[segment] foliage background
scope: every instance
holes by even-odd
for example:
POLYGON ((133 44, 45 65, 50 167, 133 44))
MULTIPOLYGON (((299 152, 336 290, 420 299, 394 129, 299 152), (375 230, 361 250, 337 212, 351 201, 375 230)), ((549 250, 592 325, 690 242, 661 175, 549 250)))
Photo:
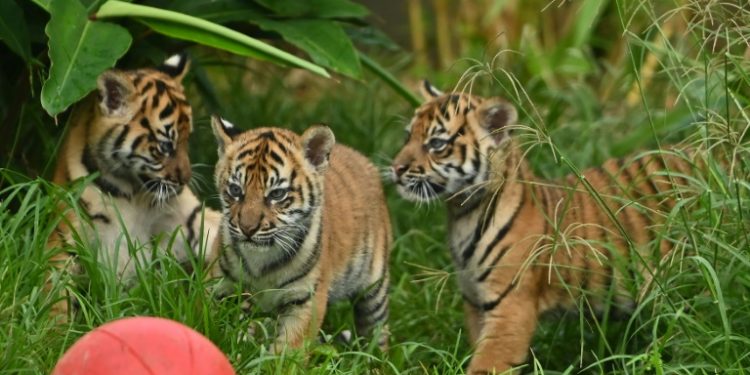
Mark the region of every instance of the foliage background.
MULTIPOLYGON (((402 44, 400 49, 359 17, 334 19, 358 49, 366 52, 412 89, 416 80, 426 76, 442 88, 505 96, 517 105, 531 150, 529 156, 537 173, 548 178, 577 172, 608 159, 681 141, 733 161, 728 170, 712 166, 690 182, 695 195, 670 216, 677 257, 640 309, 622 320, 588 316, 586 309, 552 313, 538 329, 526 373, 746 373, 750 363, 746 347, 750 344, 749 259, 748 113, 750 14, 747 1, 674 0, 666 1, 585 0, 581 1, 516 0, 412 1, 367 3, 377 14, 367 19, 402 44), (395 20, 409 19, 407 31, 395 20)), ((399 199, 386 181, 396 238, 392 261, 392 348, 386 356, 364 342, 350 347, 336 342, 313 346, 311 360, 261 355, 260 342, 244 337, 248 323, 262 319, 261 315, 245 316, 237 305, 219 302, 206 295, 201 275, 189 275, 165 258, 158 271, 145 267, 134 290, 122 290, 107 272, 82 258, 90 279, 81 289, 81 314, 67 327, 53 327, 46 315, 51 302, 40 291, 47 263, 42 247, 55 221, 52 211, 57 200, 75 201, 75 194, 46 183, 66 122, 65 112, 52 119, 42 108, 40 97, 49 66, 45 26, 49 17, 39 3, 17 0, 0 4, 2 14, 12 14, 11 2, 21 9, 28 36, 28 50, 15 46, 3 35, 0 57, 0 159, 0 342, 0 373, 48 373, 63 351, 90 328, 121 316, 158 315, 182 321, 208 336, 227 353, 239 373, 461 373, 472 350, 462 331, 461 303, 445 241, 444 211, 438 204, 418 209, 399 199)), ((130 67, 152 65, 170 53, 188 48, 194 63, 187 87, 195 113, 196 132, 190 143, 197 176, 193 183, 211 203, 215 194, 211 178, 216 149, 208 125, 208 114, 218 112, 242 127, 272 124, 302 130, 309 124, 323 122, 332 127, 339 141, 354 147, 385 168, 400 145, 412 106, 370 70, 360 69, 354 80, 339 74, 332 80, 159 35, 133 18, 110 19, 128 30, 134 41, 117 66, 130 67)), ((309 49, 289 46, 244 15, 211 19, 309 58, 309 49)), ((336 305, 324 330, 330 335, 353 326, 349 305, 336 305)), ((203 2, 145 1, 138 3, 179 10, 199 17, 210 13, 182 7, 203 2)), ((309 13, 278 17, 278 9, 261 8, 260 14, 284 25, 309 13)), ((24 28, 16 21, 0 25, 0 31, 24 28)), ((84 1, 90 11, 102 2, 84 1)))

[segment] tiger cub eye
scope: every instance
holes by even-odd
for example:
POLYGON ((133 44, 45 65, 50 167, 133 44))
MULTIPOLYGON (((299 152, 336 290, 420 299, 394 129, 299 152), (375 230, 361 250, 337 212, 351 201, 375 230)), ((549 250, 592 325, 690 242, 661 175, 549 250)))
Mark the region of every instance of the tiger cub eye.
POLYGON ((288 193, 288 189, 282 188, 278 188, 273 190, 268 194, 268 198, 275 201, 279 201, 284 199, 288 193))
POLYGON ((230 183, 228 187, 228 192, 231 197, 235 198, 239 198, 242 194, 242 188, 238 185, 234 183, 230 183))
POLYGON ((432 138, 429 142, 430 149, 431 148, 435 150, 439 150, 443 148, 448 144, 447 140, 436 138, 432 138))

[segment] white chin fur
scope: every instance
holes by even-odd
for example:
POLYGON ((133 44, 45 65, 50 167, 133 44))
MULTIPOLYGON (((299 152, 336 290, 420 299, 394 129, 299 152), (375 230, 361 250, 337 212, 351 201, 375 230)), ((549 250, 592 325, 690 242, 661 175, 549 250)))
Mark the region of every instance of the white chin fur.
POLYGON ((256 244, 251 242, 245 241, 238 242, 241 249, 261 254, 265 254, 277 249, 275 245, 268 246, 264 246, 256 244))
POLYGON ((425 197, 418 194, 403 186, 399 185, 398 184, 397 189, 398 193, 405 199, 409 201, 421 203, 425 203, 436 199, 438 196, 433 196, 425 197))

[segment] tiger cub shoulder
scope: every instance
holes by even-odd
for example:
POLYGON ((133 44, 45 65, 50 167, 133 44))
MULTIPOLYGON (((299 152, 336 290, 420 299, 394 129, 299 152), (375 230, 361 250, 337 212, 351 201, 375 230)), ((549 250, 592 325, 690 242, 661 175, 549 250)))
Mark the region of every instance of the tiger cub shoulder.
MULTIPOLYGON (((181 82, 188 70, 189 62, 185 55, 175 55, 166 60, 160 67, 131 70, 107 70, 97 78, 97 89, 73 108, 62 148, 58 156, 53 182, 64 185, 76 180, 93 177, 83 190, 78 203, 87 217, 79 219, 69 208, 61 207, 67 216, 48 240, 48 248, 57 249, 52 261, 57 268, 71 263, 71 255, 59 249, 73 242, 74 232, 96 250, 97 260, 128 283, 133 278, 136 262, 147 260, 151 251, 137 251, 141 258, 132 258, 128 243, 136 247, 147 246, 156 238, 169 239, 177 229, 181 232, 174 237, 172 251, 181 263, 187 261, 189 253, 198 251, 206 241, 212 242, 218 231, 219 213, 205 207, 188 186, 192 173, 188 150, 188 139, 193 129, 192 112, 181 82)), ((65 313, 67 305, 63 300, 55 309, 65 313)))
MULTIPOLYGON (((225 120, 215 117, 212 122, 219 145, 219 158, 214 176, 224 211, 220 238, 215 242, 217 258, 214 271, 230 285, 238 286, 254 295, 254 303, 264 310, 279 315, 279 332, 274 346, 277 350, 284 346, 299 347, 305 337, 316 334, 322 322, 329 301, 348 299, 353 300, 358 333, 370 334, 375 326, 385 325, 388 313, 388 260, 391 243, 391 227, 382 187, 376 169, 365 157, 349 148, 336 144, 332 130, 323 126, 312 126, 301 135, 285 129, 263 127, 242 132, 225 120)), ((385 326, 379 339, 383 346, 388 342, 385 326)))

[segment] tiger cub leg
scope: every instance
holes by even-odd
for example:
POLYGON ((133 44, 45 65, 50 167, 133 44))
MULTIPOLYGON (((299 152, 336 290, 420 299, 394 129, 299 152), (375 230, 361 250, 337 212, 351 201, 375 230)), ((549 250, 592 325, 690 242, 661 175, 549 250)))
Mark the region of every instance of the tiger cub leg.
POLYGON ((60 323, 65 324, 68 320, 70 302, 67 293, 63 292, 62 295, 53 295, 54 286, 53 281, 55 280, 54 273, 61 274, 65 273, 66 265, 70 263, 73 257, 65 253, 58 253, 51 257, 50 262, 58 271, 48 272, 44 287, 44 290, 46 294, 56 299, 56 300, 51 307, 50 313, 53 319, 60 323))
POLYGON ((472 345, 476 345, 480 332, 482 323, 481 319, 482 319, 481 311, 470 303, 465 301, 463 305, 464 307, 464 316, 468 334, 470 343, 471 342, 472 345))
POLYGON ((271 352, 275 354, 281 353, 286 347, 294 349, 302 347, 305 337, 314 337, 320 330, 327 309, 328 297, 328 284, 321 281, 314 292, 299 297, 285 302, 280 308, 281 312, 278 325, 278 333, 272 348, 271 352))
POLYGON ((512 292, 493 309, 485 312, 482 318, 482 325, 475 353, 470 363, 467 374, 475 374, 509 373, 511 368, 525 363, 533 334, 537 324, 538 314, 536 294, 529 290, 518 289, 512 292))
POLYGON ((358 335, 367 336, 373 333, 375 327, 381 326, 380 334, 378 338, 378 345, 381 351, 385 352, 388 348, 389 332, 387 323, 389 312, 388 289, 389 281, 388 272, 367 290, 365 294, 355 302, 354 308, 356 328, 358 335))
POLYGON ((51 307, 50 314, 55 321, 62 324, 67 323, 70 309, 70 298, 66 292, 62 292, 62 295, 53 295, 54 288, 55 274, 63 275, 70 270, 73 258, 69 253, 59 250, 63 244, 62 235, 58 228, 50 237, 46 245, 47 251, 57 250, 57 252, 50 257, 49 262, 54 271, 47 271, 44 287, 45 294, 56 300, 51 307))

